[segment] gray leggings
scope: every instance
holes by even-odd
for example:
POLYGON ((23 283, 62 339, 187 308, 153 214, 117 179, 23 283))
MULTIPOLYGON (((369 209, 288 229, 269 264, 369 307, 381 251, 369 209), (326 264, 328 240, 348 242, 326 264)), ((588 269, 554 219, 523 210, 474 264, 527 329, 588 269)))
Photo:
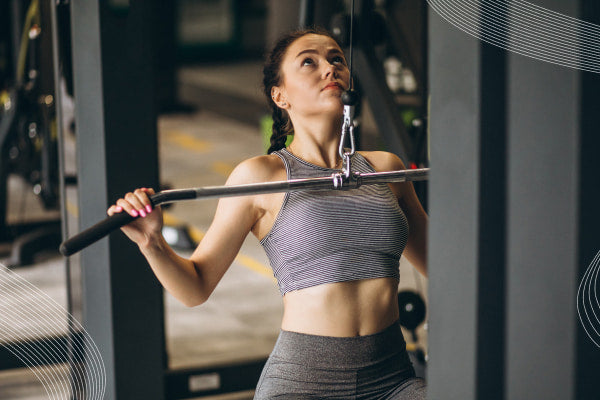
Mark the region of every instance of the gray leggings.
POLYGON ((391 399, 424 400, 426 396, 426 387, 423 380, 415 377, 414 370, 408 356, 399 324, 396 323, 383 331, 373 335, 354 337, 332 337, 311 335, 285 331, 281 331, 275 346, 262 372, 255 395, 254 400, 273 399, 391 399))

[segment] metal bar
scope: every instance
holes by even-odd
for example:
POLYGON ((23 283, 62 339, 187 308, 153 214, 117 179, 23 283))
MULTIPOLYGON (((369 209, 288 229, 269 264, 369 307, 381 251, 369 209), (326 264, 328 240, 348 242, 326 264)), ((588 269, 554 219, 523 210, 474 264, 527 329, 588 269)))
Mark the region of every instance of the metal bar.
MULTIPOLYGON (((589 363, 587 368, 595 370, 595 393, 588 397, 577 392, 576 366, 578 361, 576 340, 578 317, 576 306, 578 271, 577 256, 580 250, 581 239, 588 236, 580 230, 582 217, 586 219, 593 216, 581 214, 581 201, 592 199, 583 197, 582 184, 591 182, 581 179, 586 171, 580 170, 582 151, 589 150, 581 146, 582 102, 582 72, 525 57, 510 51, 507 55, 506 148, 506 266, 505 303, 504 399, 549 398, 569 400, 586 400, 598 398, 598 363, 589 363), (552 89, 546 84, 553 81, 552 89)), ((578 15, 582 1, 536 0, 536 6, 559 11, 567 15, 578 15)), ((508 6, 506 29, 507 42, 518 35, 519 19, 515 2, 506 2, 508 6)), ((583 46, 582 32, 574 28, 561 31, 562 40, 583 46)), ((598 247, 597 227, 589 232, 598 247)))
MULTIPOLYGON (((70 1, 77 139, 79 226, 86 227, 105 217, 108 205, 132 186, 132 182, 147 187, 157 187, 159 182, 155 90, 155 58, 153 28, 159 22, 160 0, 122 2, 97 0, 70 1), (132 148, 136 149, 135 161, 129 156, 132 148), (115 10, 116 4, 128 7, 115 10)), ((83 324, 97 346, 104 364, 106 375, 104 400, 141 399, 165 400, 164 372, 167 362, 164 337, 164 309, 162 288, 150 269, 142 268, 146 263, 145 257, 122 235, 114 235, 110 239, 88 249, 81 256, 81 301, 83 313, 83 324)), ((95 374, 85 373, 87 392, 76 398, 90 397, 90 391, 100 387, 95 374)), ((92 352, 86 352, 86 357, 93 357, 92 352)))
POLYGON ((429 175, 429 168, 423 168, 417 169, 395 171, 379 172, 361 174, 362 184, 396 183, 410 181, 423 181, 428 179, 429 175))
POLYGON ((436 172, 430 179, 429 213, 436 216, 428 221, 428 292, 430 326, 437 327, 428 331, 428 347, 430 354, 436 354, 436 359, 427 365, 427 396, 431 399, 461 399, 478 400, 476 389, 479 371, 485 369, 495 370, 495 365, 478 366, 478 327, 480 304, 479 290, 480 269, 486 267, 479 265, 479 244, 489 236, 480 233, 479 216, 482 197, 491 203, 500 199, 485 196, 480 187, 481 151, 481 126, 489 121, 481 119, 481 94, 495 95, 481 91, 482 69, 481 44, 454 28, 430 8, 429 35, 431 111, 431 166, 436 172))
MULTIPOLYGON (((50 0, 44 0, 49 3, 48 7, 50 11, 52 43, 52 56, 54 79, 54 100, 56 120, 57 140, 57 151, 59 190, 59 205, 61 216, 61 240, 66 240, 69 235, 68 230, 69 216, 67 210, 65 172, 65 145, 63 111, 62 86, 61 51, 57 12, 58 4, 50 0)), ((76 330, 73 323, 73 318, 67 318, 67 325, 68 333, 65 338, 66 344, 65 350, 67 359, 69 364, 69 382, 72 394, 76 393, 77 379, 77 375, 75 362, 77 353, 75 347, 76 343, 82 342, 75 342, 76 330)), ((64 262, 66 283, 67 307, 69 314, 74 315, 73 305, 74 301, 73 296, 74 291, 72 286, 73 278, 73 273, 71 261, 68 257, 64 262)))
POLYGON ((342 174, 333 174, 333 176, 314 178, 295 179, 291 180, 226 186, 214 186, 185 189, 168 190, 160 192, 150 198, 155 206, 183 200, 201 199, 239 196, 304 190, 336 190, 355 189, 363 185, 428 180, 429 168, 418 169, 365 173, 355 173, 352 180, 344 182, 340 187, 336 187, 335 182, 342 174))
MULTIPOLYGON (((355 189, 364 185, 398 182, 427 180, 429 173, 429 168, 420 169, 364 173, 354 173, 348 179, 340 172, 327 177, 310 178, 251 184, 194 188, 163 191, 151 196, 151 201, 154 206, 185 200, 201 199, 239 196, 302 190, 346 190, 355 189)), ((136 218, 126 213, 119 213, 103 220, 62 243, 59 250, 65 256, 70 256, 102 238, 111 232, 127 224, 136 218)))

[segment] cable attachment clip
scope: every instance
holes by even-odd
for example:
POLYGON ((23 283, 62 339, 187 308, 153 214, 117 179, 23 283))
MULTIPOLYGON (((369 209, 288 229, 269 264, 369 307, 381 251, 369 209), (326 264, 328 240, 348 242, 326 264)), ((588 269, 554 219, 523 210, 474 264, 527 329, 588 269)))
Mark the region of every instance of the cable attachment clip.
POLYGON ((342 94, 342 100, 344 104, 342 130, 338 152, 343 161, 342 171, 332 174, 334 189, 341 190, 346 190, 358 188, 362 183, 360 173, 352 173, 351 157, 355 152, 355 139, 354 132, 355 126, 354 117, 356 104, 358 103, 358 94, 352 89, 342 94), (343 147, 348 139, 350 148, 343 147))
POLYGON ((355 152, 355 141, 354 132, 355 124, 354 120, 355 108, 359 98, 357 92, 351 89, 341 94, 342 102, 344 103, 343 116, 343 122, 340 142, 338 152, 343 161, 343 166, 342 171, 346 179, 350 179, 352 176, 351 157, 355 152), (344 148, 347 136, 349 137, 350 147, 349 151, 344 148))

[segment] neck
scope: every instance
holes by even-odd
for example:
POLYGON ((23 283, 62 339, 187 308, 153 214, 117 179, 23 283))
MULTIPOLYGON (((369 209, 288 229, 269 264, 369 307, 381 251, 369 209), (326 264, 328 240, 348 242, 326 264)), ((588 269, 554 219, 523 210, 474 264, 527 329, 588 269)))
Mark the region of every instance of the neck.
POLYGON ((333 120, 321 120, 301 121, 305 123, 297 123, 294 120, 294 138, 288 149, 295 155, 313 164, 329 168, 341 168, 341 159, 338 153, 342 121, 337 119, 333 120))

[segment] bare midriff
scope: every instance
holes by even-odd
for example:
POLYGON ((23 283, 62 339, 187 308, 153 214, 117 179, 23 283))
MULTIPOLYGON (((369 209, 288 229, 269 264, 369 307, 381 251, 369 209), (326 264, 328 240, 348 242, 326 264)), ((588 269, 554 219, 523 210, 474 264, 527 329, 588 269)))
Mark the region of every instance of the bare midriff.
POLYGON ((284 313, 281 327, 283 330, 322 336, 349 337, 369 335, 377 333, 392 325, 398 318, 399 314, 397 300, 398 281, 393 278, 377 278, 364 280, 324 284, 286 293, 283 298, 284 306, 284 313))

